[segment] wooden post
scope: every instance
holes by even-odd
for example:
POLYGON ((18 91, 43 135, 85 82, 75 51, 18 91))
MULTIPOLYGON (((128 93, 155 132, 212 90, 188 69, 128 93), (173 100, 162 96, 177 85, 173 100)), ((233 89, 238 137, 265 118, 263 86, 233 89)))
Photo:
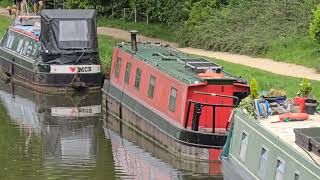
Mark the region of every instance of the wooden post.
POLYGON ((135 24, 137 21, 137 10, 136 6, 134 10, 135 12, 135 24))
POLYGON ((126 16, 126 8, 124 8, 123 13, 123 17, 125 20, 126 16))
POLYGON ((146 11, 147 24, 149 24, 149 16, 147 12, 146 11))

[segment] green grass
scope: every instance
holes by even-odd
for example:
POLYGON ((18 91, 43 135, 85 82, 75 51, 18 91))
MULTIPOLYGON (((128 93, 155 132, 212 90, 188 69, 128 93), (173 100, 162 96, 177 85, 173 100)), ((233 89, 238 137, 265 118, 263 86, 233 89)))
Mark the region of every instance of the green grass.
POLYGON ((179 37, 179 29, 183 26, 178 25, 172 26, 156 24, 148 24, 144 22, 139 22, 135 23, 131 21, 119 20, 114 20, 103 17, 99 17, 101 18, 98 18, 98 26, 107 27, 117 28, 125 30, 138 30, 140 34, 150 37, 157 38, 165 40, 172 42, 177 42, 177 38, 179 37))
POLYGON ((105 74, 109 74, 111 66, 111 63, 113 50, 117 43, 121 41, 108 36, 100 35, 98 37, 99 48, 99 52, 100 58, 103 68, 105 74))
POLYGON ((0 36, 1 38, 6 31, 11 22, 11 21, 8 17, 0 16, 0 23, 1 21, 0 26, 0 36))
POLYGON ((320 68, 320 46, 317 42, 313 41, 310 37, 306 36, 300 37, 292 35, 286 38, 272 41, 270 44, 270 47, 267 52, 264 56, 272 59, 276 61, 280 61, 297 64, 312 68, 316 68, 319 72, 320 68))
MULTIPOLYGON (((240 65, 227 62, 226 62, 222 60, 213 60, 224 67, 224 70, 238 76, 245 78, 250 81, 253 77, 257 80, 259 84, 260 90, 267 91, 271 89, 272 88, 282 89, 287 93, 288 97, 294 97, 297 93, 299 90, 299 85, 302 80, 302 79, 285 76, 274 74, 269 72, 254 68, 252 68, 240 65)), ((320 98, 320 82, 318 81, 309 81, 312 83, 313 91, 314 95, 318 98, 320 98)))

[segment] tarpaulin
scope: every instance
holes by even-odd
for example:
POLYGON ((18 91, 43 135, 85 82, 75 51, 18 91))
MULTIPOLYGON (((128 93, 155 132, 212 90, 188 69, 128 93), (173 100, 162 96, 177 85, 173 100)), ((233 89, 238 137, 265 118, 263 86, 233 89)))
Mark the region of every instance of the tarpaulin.
POLYGON ((97 39, 96 16, 95 10, 44 10, 40 13, 41 19, 41 33, 40 37, 41 47, 41 54, 43 63, 50 64, 94 64, 99 63, 98 48, 97 39))

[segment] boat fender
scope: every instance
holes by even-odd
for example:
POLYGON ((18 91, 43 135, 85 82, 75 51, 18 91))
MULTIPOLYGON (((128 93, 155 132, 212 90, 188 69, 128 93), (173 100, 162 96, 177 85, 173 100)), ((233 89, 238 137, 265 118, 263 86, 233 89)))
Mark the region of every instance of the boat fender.
POLYGON ((287 114, 283 114, 279 116, 281 122, 282 121, 302 121, 307 120, 309 119, 309 115, 306 113, 285 113, 287 114))

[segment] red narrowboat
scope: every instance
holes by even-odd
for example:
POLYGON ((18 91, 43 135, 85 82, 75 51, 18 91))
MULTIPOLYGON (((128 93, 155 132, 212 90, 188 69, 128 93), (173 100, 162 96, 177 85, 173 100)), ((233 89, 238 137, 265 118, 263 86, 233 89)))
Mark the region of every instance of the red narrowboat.
POLYGON ((110 76, 106 79, 103 87, 105 108, 108 114, 116 117, 123 122, 150 139, 162 147, 175 154, 184 157, 199 160, 217 160, 222 148, 225 143, 228 131, 229 117, 234 107, 238 102, 249 94, 249 87, 246 81, 238 77, 232 75, 224 71, 222 66, 206 59, 197 57, 196 58, 169 47, 158 44, 144 43, 137 43, 136 38, 137 31, 131 31, 131 43, 121 43, 114 49, 112 63, 112 68, 110 76))

